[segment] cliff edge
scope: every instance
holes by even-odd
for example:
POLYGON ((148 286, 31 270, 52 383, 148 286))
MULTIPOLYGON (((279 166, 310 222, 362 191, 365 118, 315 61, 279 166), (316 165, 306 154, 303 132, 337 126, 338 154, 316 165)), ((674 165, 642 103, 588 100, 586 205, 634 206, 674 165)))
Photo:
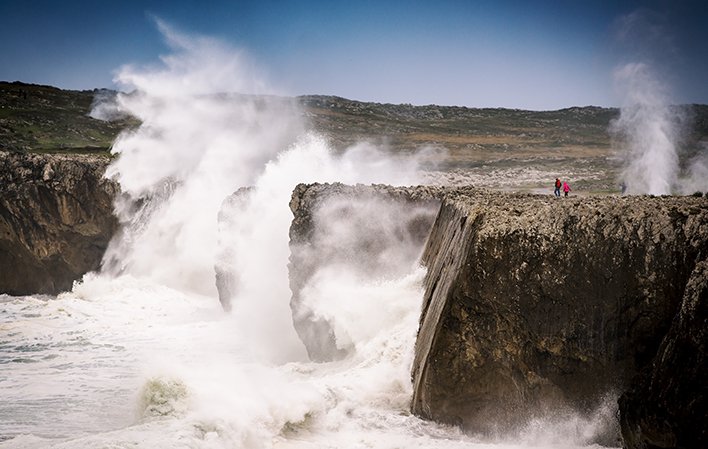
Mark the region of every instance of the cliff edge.
POLYGON ((0 292, 14 295, 37 294, 56 294, 71 288, 73 282, 89 271, 98 269, 104 252, 110 239, 117 228, 117 222, 113 215, 112 200, 119 191, 116 184, 103 178, 109 158, 101 155, 67 155, 29 154, 0 152, 0 273, 0 292))

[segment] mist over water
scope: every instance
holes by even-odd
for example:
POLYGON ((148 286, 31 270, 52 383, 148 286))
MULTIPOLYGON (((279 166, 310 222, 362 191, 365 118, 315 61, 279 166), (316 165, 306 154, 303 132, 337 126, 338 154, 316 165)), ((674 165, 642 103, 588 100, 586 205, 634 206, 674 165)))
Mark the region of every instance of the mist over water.
MULTIPOLYGON (((417 265, 417 254, 408 246, 385 253, 397 266, 384 277, 340 265, 323 268, 306 290, 308 304, 318 313, 334 320, 338 334, 346 337, 356 352, 340 362, 310 363, 293 328, 288 283, 288 230, 292 216, 288 206, 293 187, 300 182, 417 184, 419 180, 417 157, 395 158, 367 143, 356 145, 336 156, 325 138, 308 132, 294 103, 277 97, 248 96, 270 92, 242 53, 207 38, 185 36, 158 23, 174 51, 155 66, 121 68, 117 78, 130 92, 98 105, 96 115, 127 114, 141 120, 139 126, 120 135, 112 150, 116 157, 106 174, 120 183, 123 195, 115 204, 123 230, 110 244, 102 273, 89 274, 70 291, 55 298, 0 298, 5 313, 0 354, 3 403, 0 410, 0 448, 94 448, 98 447, 231 448, 413 447, 430 448, 584 447, 598 424, 592 418, 532 423, 524 434, 484 442, 461 434, 457 429, 419 420, 409 413, 411 390, 410 371, 421 303, 424 270, 417 265), (228 248, 228 263, 241 281, 231 314, 223 312, 216 294, 214 264, 223 249, 228 248), (254 187, 220 230, 217 217, 224 199, 241 187, 254 187)), ((364 226, 328 227, 331 238, 356 239, 366 231, 364 226)))
POLYGON ((261 93, 265 90, 242 60, 243 56, 209 39, 189 39, 160 24, 175 53, 163 58, 162 66, 140 69, 128 66, 118 71, 117 80, 130 93, 118 95, 114 104, 99 107, 135 117, 141 126, 120 135, 111 151, 120 156, 108 169, 107 175, 120 183, 123 194, 115 210, 126 232, 111 245, 106 257, 113 271, 152 277, 156 282, 205 294, 213 294, 213 264, 216 240, 216 214, 224 197, 239 187, 253 184, 268 162, 291 145, 303 129, 291 101, 272 97, 254 97, 243 93, 261 93))

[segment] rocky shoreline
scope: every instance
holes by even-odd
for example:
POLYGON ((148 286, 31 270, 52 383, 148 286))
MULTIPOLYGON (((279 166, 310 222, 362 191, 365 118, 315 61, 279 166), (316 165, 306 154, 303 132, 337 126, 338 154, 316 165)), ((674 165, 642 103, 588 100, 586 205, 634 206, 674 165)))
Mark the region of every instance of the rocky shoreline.
POLYGON ((113 199, 118 193, 118 185, 103 178, 109 157, 100 155, 65 155, 0 152, 0 273, 0 292, 13 295, 46 294, 54 295, 71 288, 73 282, 81 278, 86 272, 98 269, 104 252, 117 227, 117 222, 113 214, 113 199))
MULTIPOLYGON (((396 274, 420 254, 428 272, 412 371, 413 387, 412 412, 425 418, 456 425, 471 433, 486 434, 513 429, 547 411, 572 410, 590 414, 610 395, 620 416, 590 440, 605 444, 623 444, 626 448, 703 447, 708 441, 703 420, 708 414, 708 396, 703 378, 708 362, 708 197, 627 197, 611 196, 556 199, 549 195, 512 194, 464 187, 434 187, 348 186, 340 184, 298 185, 292 195, 290 276, 292 320, 313 361, 326 361, 345 357, 353 348, 334 340, 330 324, 312 315, 300 296, 303 287, 321 265, 345 263, 360 273, 396 274), (400 260, 392 258, 393 247, 404 247, 400 260), (344 228, 356 229, 357 233, 341 233, 344 228)), ((119 226, 111 210, 119 186, 103 177, 110 159, 103 156, 0 153, 0 294, 58 294, 87 272, 98 269, 105 249, 119 226)), ((228 264, 217 265, 217 282, 225 309, 239 280, 228 278, 228 264)), ((242 191, 223 203, 225 208, 237 208, 242 191)))

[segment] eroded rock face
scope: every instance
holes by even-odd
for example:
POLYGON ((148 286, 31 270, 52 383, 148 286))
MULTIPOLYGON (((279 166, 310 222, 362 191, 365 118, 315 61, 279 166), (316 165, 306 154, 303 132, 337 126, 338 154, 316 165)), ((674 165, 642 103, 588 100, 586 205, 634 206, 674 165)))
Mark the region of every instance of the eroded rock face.
MULTIPOLYGON (((420 416, 461 426, 468 431, 486 433, 512 430, 532 417, 567 409, 591 413, 609 392, 616 395, 630 387, 632 378, 654 358, 680 307, 688 281, 698 276, 704 282, 705 270, 696 274, 697 264, 708 256, 708 201, 701 198, 602 197, 555 200, 544 196, 496 194, 466 189, 451 191, 444 200, 422 257, 428 269, 422 315, 413 368, 414 392, 412 411, 420 416)), ((612 442, 616 430, 610 429, 597 438, 612 442)), ((696 390, 696 382, 686 390, 696 390)))
POLYGON ((439 198, 444 192, 443 188, 426 186, 410 187, 395 187, 380 185, 300 184, 294 190, 290 205, 294 216, 290 230, 290 248, 289 277, 292 294, 291 305, 295 329, 306 347, 310 358, 315 361, 335 360, 346 356, 352 349, 351 344, 341 334, 338 339, 334 328, 328 317, 319 312, 313 298, 308 292, 314 290, 320 278, 342 270, 360 279, 391 278, 406 273, 418 259, 439 208, 439 198))
POLYGON ((694 269, 686 286, 681 307, 651 364, 644 369, 629 391, 619 399, 624 446, 630 449, 678 448, 696 448, 708 446, 708 428, 705 423, 708 412, 708 390, 706 376, 708 365, 708 260, 702 260, 694 269))
POLYGON ((84 155, 43 155, 0 152, 0 273, 0 292, 14 295, 35 294, 55 294, 71 288, 73 281, 79 279, 85 273, 99 268, 102 256, 117 226, 113 213, 112 201, 118 190, 118 186, 102 177, 109 161, 107 157, 84 155))

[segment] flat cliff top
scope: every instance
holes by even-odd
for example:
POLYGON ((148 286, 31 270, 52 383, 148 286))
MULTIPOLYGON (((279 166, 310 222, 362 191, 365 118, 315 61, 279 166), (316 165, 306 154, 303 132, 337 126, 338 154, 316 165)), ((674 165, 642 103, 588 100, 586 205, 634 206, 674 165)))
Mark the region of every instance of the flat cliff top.
POLYGON ((101 183, 111 182, 102 178, 111 159, 103 154, 54 154, 20 153, 0 151, 0 192, 22 190, 30 185, 41 184, 66 189, 71 188, 87 176, 97 180, 101 183))
POLYGON ((383 195, 393 198, 417 200, 441 200, 459 209, 467 215, 485 214, 485 232, 509 232, 522 229, 526 233, 557 234, 558 222, 573 217, 581 227, 595 227, 599 221, 614 222, 616 226, 649 225, 659 233, 662 220, 668 222, 678 217, 683 217, 687 223, 700 225, 698 236, 708 237, 708 196, 626 196, 612 195, 574 196, 557 198, 552 195, 501 192, 473 187, 415 186, 395 187, 387 185, 355 185, 315 183, 298 185, 294 190, 290 206, 295 214, 300 207, 311 208, 324 199, 333 196, 344 196, 359 197, 371 195, 383 195))
POLYGON ((496 192, 471 188, 450 189, 446 192, 444 201, 455 206, 467 214, 484 213, 487 232, 511 232, 515 230, 522 230, 527 233, 548 234, 557 234, 559 222, 572 217, 580 227, 596 228, 597 223, 605 220, 608 224, 613 223, 617 226, 648 225, 656 232, 661 232, 661 223, 665 222, 666 226, 677 217, 681 217, 690 225, 700 225, 699 236, 708 237, 708 198, 692 196, 620 196, 616 195, 596 196, 576 196, 556 198, 551 195, 520 194, 496 192))
POLYGON ((339 183, 312 183, 310 184, 298 184, 293 192, 290 204, 291 211, 296 214, 303 207, 309 209, 325 200, 334 196, 348 196, 361 199, 371 196, 383 196, 393 199, 417 201, 422 200, 440 200, 453 188, 448 187, 428 185, 406 186, 394 186, 382 184, 374 184, 366 185, 362 184, 350 185, 339 183))

